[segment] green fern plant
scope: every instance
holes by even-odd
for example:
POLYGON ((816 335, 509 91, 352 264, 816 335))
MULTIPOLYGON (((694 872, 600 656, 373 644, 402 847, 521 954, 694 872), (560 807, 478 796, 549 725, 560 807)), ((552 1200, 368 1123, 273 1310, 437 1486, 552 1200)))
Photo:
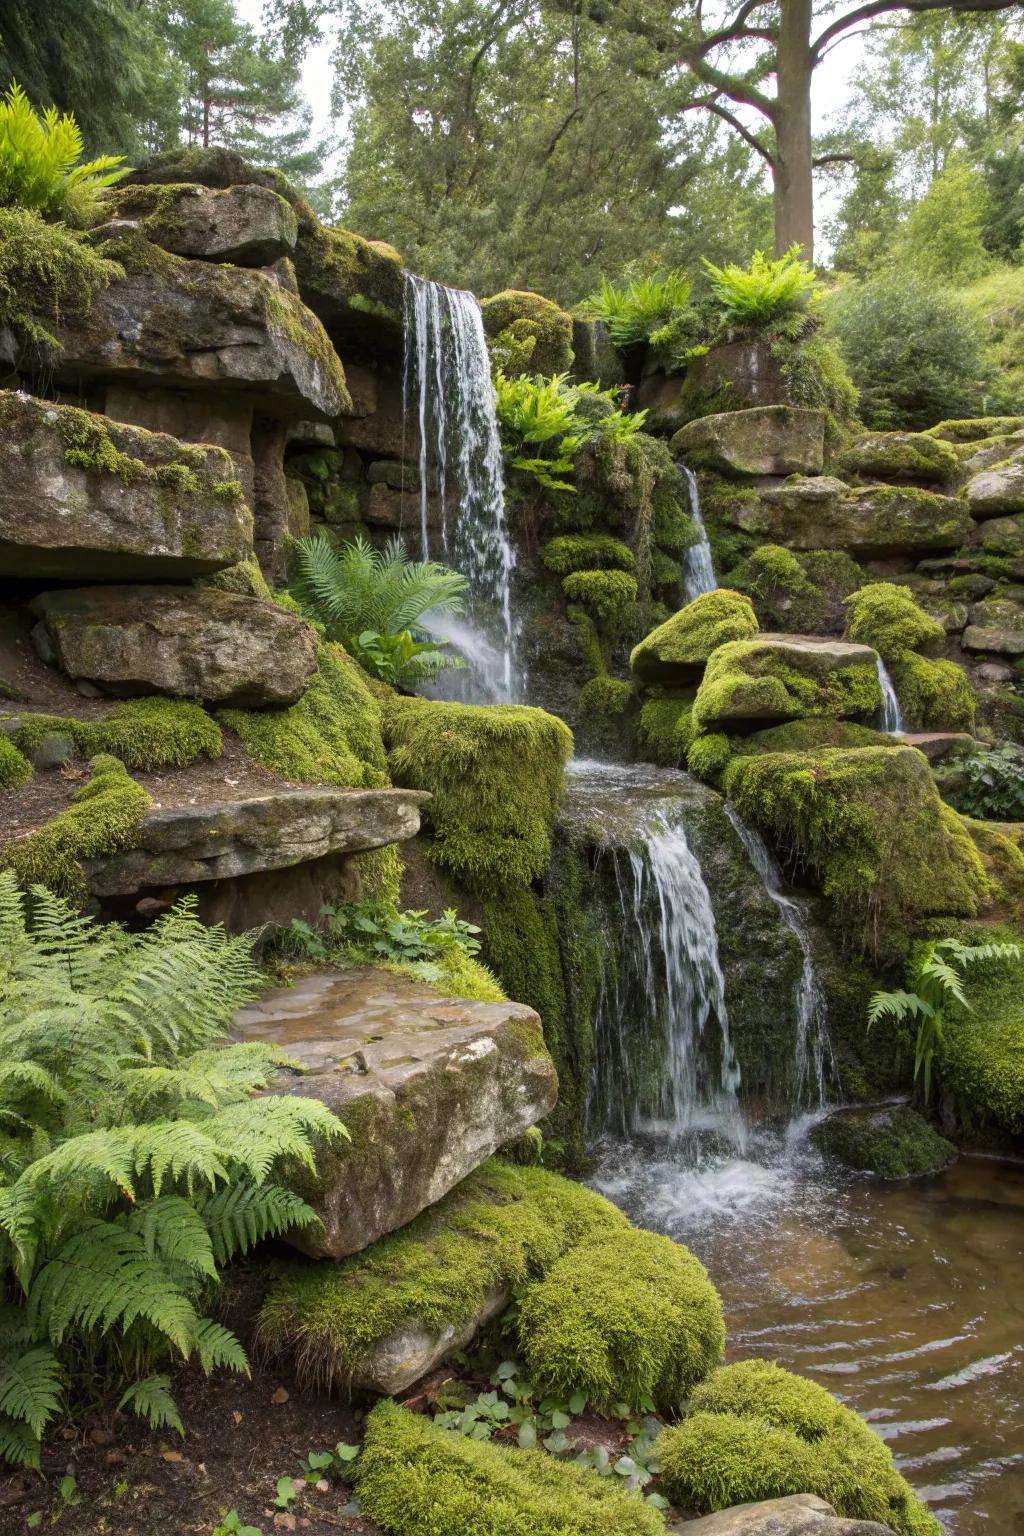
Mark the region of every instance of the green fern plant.
POLYGON ((688 309, 691 293, 691 282, 682 271, 672 271, 661 277, 649 277, 616 286, 602 277, 598 293, 583 301, 579 311, 586 317, 603 321, 614 345, 621 347, 650 340, 688 309))
POLYGON ((158 1367, 176 1359, 246 1371, 247 1359, 237 1338, 203 1312, 222 1266, 264 1238, 314 1224, 317 1216, 280 1179, 286 1165, 314 1169, 314 1141, 334 1142, 347 1134, 335 1116, 313 1099, 251 1096, 267 1084, 286 1056, 273 1045, 219 1043, 239 1006, 256 992, 260 979, 249 941, 199 923, 192 902, 183 902, 141 936, 97 925, 38 885, 26 899, 11 872, 0 873, 0 1270, 8 1302, 0 1310, 0 1459, 38 1465, 40 1437, 75 1378, 119 1380, 122 1404, 158 1427, 182 1427, 167 1375, 158 1367))
POLYGON ((94 215, 102 190, 116 183, 129 172, 122 156, 103 156, 79 165, 84 145, 81 132, 72 114, 60 114, 54 105, 37 114, 21 86, 13 80, 0 102, 0 207, 17 207, 37 211, 46 217, 84 226, 94 215))
POLYGON ((494 377, 496 409, 506 466, 530 475, 543 489, 574 492, 576 487, 566 478, 574 472, 576 455, 585 442, 596 432, 618 441, 627 441, 644 427, 646 411, 627 414, 614 407, 615 389, 601 390, 595 383, 573 383, 565 373, 547 378, 525 375, 509 378, 499 370, 494 377), (600 401, 598 414, 586 413, 600 401))
POLYGON ((703 264, 712 293, 721 308, 723 321, 732 326, 763 328, 804 313, 817 293, 817 280, 813 269, 800 258, 800 246, 795 245, 780 258, 774 259, 756 250, 748 268, 742 268, 733 263, 719 268, 705 258, 703 264))
POLYGON ((443 671, 463 664, 460 658, 443 650, 445 642, 431 638, 426 621, 429 615, 461 614, 468 581, 461 574, 435 562, 410 560, 400 538, 392 539, 383 550, 377 550, 360 536, 338 551, 323 537, 319 536, 295 542, 296 572, 292 591, 304 610, 323 625, 329 638, 340 642, 373 676, 406 689, 443 671))
POLYGON ((910 991, 875 992, 869 1001, 868 1030, 884 1018, 899 1024, 916 1022, 914 1082, 922 1075, 925 1101, 930 1097, 934 1056, 943 1044, 945 1018, 951 1008, 971 1009, 965 990, 965 972, 973 966, 986 963, 1021 959, 1021 947, 1014 943, 989 942, 976 945, 967 945, 953 938, 923 943, 912 958, 909 977, 910 991))

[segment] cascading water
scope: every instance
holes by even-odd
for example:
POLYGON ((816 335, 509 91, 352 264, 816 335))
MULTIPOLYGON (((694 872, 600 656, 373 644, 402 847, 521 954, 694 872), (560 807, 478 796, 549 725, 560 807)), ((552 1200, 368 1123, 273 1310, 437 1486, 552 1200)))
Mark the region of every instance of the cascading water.
POLYGON ((699 490, 696 477, 690 469, 680 463, 679 468, 686 482, 692 518, 700 533, 700 540, 685 551, 683 565, 684 594, 687 602, 693 601, 699 595, 715 590, 718 585, 715 575, 711 551, 700 506, 699 490))
POLYGON ((812 943, 804 914, 796 900, 785 894, 779 866, 761 835, 742 820, 732 805, 727 804, 725 809, 766 892, 775 905, 782 921, 797 940, 802 954, 801 973, 794 990, 796 1026, 793 1108, 798 1111, 815 1111, 826 1107, 836 1081, 837 1070, 828 1030, 827 1005, 815 968, 812 943))
POLYGON ((469 578, 471 597, 470 623, 424 622, 440 638, 450 639, 470 663, 461 696, 472 702, 508 702, 516 691, 511 582, 516 557, 507 530, 503 488, 503 464, 488 352, 479 303, 473 295, 406 273, 404 310, 403 435, 414 421, 419 441, 419 508, 422 558, 444 558, 469 578), (437 541, 431 542, 432 497, 441 510, 437 541), (493 635, 488 633, 487 609, 492 617, 493 635))
POLYGON ((882 694, 882 704, 879 717, 881 729, 890 734, 900 734, 904 729, 899 701, 890 675, 881 656, 877 654, 876 661, 878 678, 882 694))

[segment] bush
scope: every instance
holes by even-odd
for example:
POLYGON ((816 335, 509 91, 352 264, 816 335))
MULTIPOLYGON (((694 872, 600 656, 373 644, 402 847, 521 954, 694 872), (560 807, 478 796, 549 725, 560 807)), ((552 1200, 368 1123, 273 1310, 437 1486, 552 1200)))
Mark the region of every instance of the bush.
POLYGON ((901 661, 906 655, 942 641, 944 634, 942 626, 922 610, 907 589, 888 582, 879 582, 861 588, 844 600, 849 613, 848 635, 851 640, 871 646, 891 665, 901 661))
POLYGON ((840 1515, 890 1526, 904 1536, 939 1536, 939 1526, 893 1466, 891 1454, 875 1433, 852 1411, 842 1406, 823 1387, 761 1359, 726 1366, 693 1392, 688 1419, 658 1436, 657 1451, 663 1463, 663 1486, 676 1503, 704 1512, 802 1492, 816 1494, 831 1503, 840 1515))
POLYGON ((595 433, 606 442, 628 444, 637 436, 647 416, 644 410, 627 415, 615 407, 616 389, 601 390, 594 384, 570 381, 568 375, 507 377, 500 369, 495 375, 496 409, 505 461, 509 468, 530 476, 543 489, 574 493, 575 487, 567 477, 574 473, 576 458, 585 442, 595 433))
POLYGON ((977 751, 968 756, 946 759, 933 767, 936 781, 943 797, 963 815, 981 819, 1008 822, 1024 822, 1024 752, 1016 744, 1007 742, 993 749, 977 751))
POLYGON ((860 414, 870 428, 924 430, 945 417, 966 417, 974 414, 981 401, 982 366, 979 328, 961 301, 932 283, 902 272, 887 270, 866 282, 847 284, 828 299, 825 307, 852 378, 860 393, 860 414))
POLYGON ((263 1237, 315 1222, 314 1212, 278 1182, 282 1164, 313 1166, 313 1136, 334 1141, 345 1134, 335 1116, 315 1101, 298 1097, 251 1097, 273 1077, 284 1055, 277 1047, 255 1043, 217 1048, 237 1010, 260 986, 250 941, 201 924, 185 902, 140 936, 89 923, 39 886, 31 891, 32 928, 12 874, 0 875, 0 990, 5 998, 0 1034, 0 1270, 10 1302, 0 1319, 0 1457, 39 1465, 39 1441, 66 1385, 111 1383, 124 1390, 120 1401, 158 1428, 182 1426, 165 1375, 153 1373, 164 1361, 196 1359, 207 1373, 217 1365, 247 1370, 244 1352, 232 1333, 203 1313, 221 1267, 263 1237))
POLYGON ((620 1401, 637 1410, 673 1411, 720 1360, 725 1338, 720 1299, 702 1264, 682 1245, 650 1232, 630 1229, 577 1245, 550 1269, 544 1279, 529 1287, 520 1302, 518 1323, 519 1337, 531 1375, 544 1393, 564 1399, 581 1390, 592 1404, 607 1411, 620 1401))
POLYGON ((50 106, 37 115, 21 86, 13 80, 0 102, 0 207, 16 207, 36 211, 50 219, 65 219, 85 225, 96 210, 100 192, 125 177, 124 156, 101 156, 85 164, 78 164, 83 151, 83 139, 74 117, 50 106))
POLYGON ((49 225, 33 210, 0 207, 0 320, 11 326, 22 343, 39 348, 60 350, 55 332, 65 316, 80 318, 89 316, 95 295, 123 273, 123 268, 89 245, 81 235, 60 225, 49 225))
POLYGON ((813 269, 801 259, 798 246, 794 246, 780 258, 774 259, 756 250, 749 266, 744 269, 733 263, 720 268, 704 258, 703 264, 712 293, 721 308, 726 325, 753 328, 766 328, 790 316, 803 315, 815 295, 817 284, 813 269))

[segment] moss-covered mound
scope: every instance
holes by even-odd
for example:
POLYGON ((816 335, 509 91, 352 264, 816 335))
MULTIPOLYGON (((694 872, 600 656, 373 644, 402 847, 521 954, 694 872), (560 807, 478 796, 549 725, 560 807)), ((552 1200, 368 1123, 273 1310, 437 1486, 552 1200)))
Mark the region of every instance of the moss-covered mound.
POLYGON ((693 698, 675 695, 654 695, 646 698, 642 706, 636 729, 638 754, 646 760, 669 766, 680 766, 685 760, 688 749, 693 739, 692 710, 693 698))
POLYGON ((549 376, 566 372, 571 368, 574 355, 572 345, 573 319, 552 301, 530 291, 506 290, 482 301, 481 308, 485 330, 490 340, 511 343, 519 364, 515 371, 549 376))
MULTIPOLYGON (((947 1015, 938 1060, 943 1090, 952 1096, 960 1123, 971 1133, 1024 1136, 1024 990, 1021 963, 1007 961, 974 968, 970 978, 971 1011, 947 1015)), ((1008 931, 995 936, 1020 943, 1022 934, 1008 931)))
POLYGON ((117 705, 102 719, 85 721, 70 717, 31 713, 17 716, 12 739, 20 750, 31 758, 50 737, 68 737, 82 756, 92 757, 105 752, 117 757, 126 767, 144 771, 167 767, 184 767, 202 757, 214 759, 221 754, 222 736, 216 721, 196 702, 154 696, 129 700, 117 705))
POLYGON ((548 569, 560 576, 565 576, 578 571, 602 569, 619 569, 635 575, 637 562, 632 551, 625 543, 609 534, 588 533, 562 535, 550 540, 543 550, 543 562, 548 569))
POLYGON ((542 1281, 530 1287, 519 1305, 519 1335, 532 1378, 545 1392, 564 1398, 581 1389, 591 1403, 606 1409, 622 1401, 638 1410, 647 1398, 661 1411, 676 1409, 697 1383, 705 1378, 720 1360, 725 1338, 720 1299, 703 1266, 684 1246, 653 1233, 632 1229, 580 1243, 556 1263, 542 1281))
POLYGON ((941 642, 945 636, 942 626, 922 610, 907 589, 888 582, 880 582, 860 588, 845 600, 849 612, 848 635, 852 640, 872 646, 890 666, 911 653, 941 642))
POLYGON ((722 774, 721 785, 744 819, 761 828, 788 857, 815 879, 823 891, 843 906, 844 915, 863 922, 865 938, 878 950, 897 946, 915 920, 931 914, 975 915, 988 884, 978 852, 960 818, 940 800, 925 756, 907 746, 732 755, 722 774))
POLYGON ((562 721, 540 709, 516 706, 482 707, 393 696, 385 704, 385 728, 391 768, 396 784, 431 790, 433 797, 424 810, 434 835, 431 857, 478 888, 505 882, 529 882, 543 872, 551 853, 551 833, 562 793, 565 765, 572 751, 572 735, 562 721))
POLYGON ((580 1185, 537 1167, 514 1167, 493 1159, 406 1227, 338 1264, 296 1263, 281 1269, 260 1314, 260 1339, 271 1351, 294 1353, 301 1375, 315 1382, 344 1385, 374 1347, 400 1329, 413 1326, 433 1335, 464 1328, 482 1313, 488 1298, 497 1292, 517 1297, 582 1239, 613 1236, 629 1229, 627 1219, 605 1199, 580 1185))
POLYGON ((624 624, 638 596, 638 582, 636 576, 623 569, 576 570, 563 578, 562 589, 571 603, 580 603, 604 630, 618 631, 624 624))
POLYGON ((669 686, 691 680, 700 674, 712 653, 728 642, 746 640, 758 633, 758 624, 750 599, 742 594, 723 587, 698 597, 648 634, 632 652, 630 662, 632 670, 640 679, 669 686))
POLYGON ((880 1522, 905 1536, 939 1536, 940 1527, 894 1467, 889 1449, 855 1413, 839 1404, 824 1388, 764 1360, 749 1360, 722 1369, 692 1393, 689 1418, 660 1434, 656 1447, 663 1464, 662 1484, 670 1497, 681 1505, 703 1512, 802 1492, 818 1494, 846 1517, 880 1522))
POLYGON ((32 779, 32 765, 10 738, 5 735, 0 735, 0 789, 18 789, 32 779))
POLYGON ((665 1529, 663 1517, 637 1493, 623 1491, 616 1481, 544 1454, 472 1439, 435 1427, 430 1421, 386 1400, 370 1413, 358 1473, 358 1491, 363 1510, 392 1536, 509 1536, 661 1536, 665 1529))
POLYGON ((965 670, 955 662, 941 659, 935 660, 910 653, 892 667, 892 677, 906 722, 909 726, 922 730, 949 731, 972 731, 978 701, 965 670))
POLYGON ((710 658, 694 704, 694 725, 706 730, 717 725, 742 729, 747 722, 783 722, 811 717, 871 718, 880 706, 881 696, 874 658, 869 651, 840 642, 814 641, 800 637, 767 636, 756 640, 736 641, 719 648, 710 658))
POLYGON ((936 1172, 948 1166, 956 1157, 956 1148, 916 1111, 905 1106, 874 1111, 859 1111, 834 1114, 813 1129, 812 1138, 819 1149, 848 1167, 889 1179, 899 1179, 936 1172))
POLYGON ((765 544, 757 547, 728 574, 728 583, 751 597, 762 627, 792 633, 814 635, 838 633, 844 624, 843 599, 864 583, 864 573, 848 553, 840 550, 793 551, 779 544, 765 544))

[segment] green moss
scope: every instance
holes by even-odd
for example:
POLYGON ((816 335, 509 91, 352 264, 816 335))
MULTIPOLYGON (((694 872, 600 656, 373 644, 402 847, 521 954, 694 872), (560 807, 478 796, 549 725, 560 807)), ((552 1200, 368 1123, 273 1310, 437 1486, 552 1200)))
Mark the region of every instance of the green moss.
POLYGON ((875 664, 866 661, 834 666, 828 652, 821 653, 772 641, 734 641, 717 649, 709 661, 694 704, 694 724, 703 730, 719 723, 739 724, 761 720, 788 720, 820 716, 843 717, 872 716, 880 706, 881 696, 875 664))
POLYGON ((991 437, 1011 434, 1024 429, 1024 416, 992 416, 977 418, 944 420, 929 430, 928 435, 949 443, 975 442, 991 437))
POLYGON ((362 899, 380 906, 397 909, 400 898, 404 867, 398 845, 392 844, 370 850, 357 856, 361 887, 362 899))
POLYGON ((753 755, 733 754, 722 775, 722 787, 743 818, 766 832, 787 858, 817 881, 824 893, 839 902, 850 928, 861 923, 864 943, 882 952, 901 948, 914 921, 931 914, 975 915, 988 885, 979 855, 960 819, 940 800, 925 757, 910 747, 867 747, 753 755))
POLYGON ((330 387, 341 401, 343 410, 350 410, 352 406, 342 363, 324 327, 313 311, 306 306, 299 297, 274 283, 268 283, 260 292, 266 324, 270 330, 286 336, 312 358, 330 387))
POLYGON ((670 766, 681 766, 693 738, 692 711, 692 698, 674 696, 651 696, 645 699, 641 709, 636 732, 640 755, 649 761, 670 766))
POLYGON ((973 730, 976 708, 975 695, 969 679, 963 668, 953 661, 928 659, 912 654, 908 654, 892 668, 893 681, 907 725, 922 730, 955 731, 969 731, 973 730))
POLYGON ((272 596, 271 590, 261 571, 255 553, 243 561, 199 579, 199 586, 269 600, 272 596))
POLYGON ((298 702, 285 709, 255 711, 235 709, 222 710, 218 717, 241 737, 252 757, 282 778, 302 783, 378 788, 389 784, 383 741, 381 708, 356 663, 338 645, 320 644, 317 653, 318 668, 307 691, 298 702))
POLYGON ((688 769, 697 777, 710 784, 716 784, 732 753, 732 743, 728 737, 720 733, 712 733, 697 737, 689 747, 686 760, 688 769))
POLYGON ((606 534, 570 534, 554 538, 544 548, 542 557, 546 568, 563 577, 577 571, 601 569, 619 569, 635 575, 636 559, 629 547, 620 540, 606 534))
POLYGON ((529 371, 546 376, 568 372, 573 362, 572 336, 573 328, 572 317, 547 298, 529 291, 506 290, 480 302, 486 335, 493 338, 507 331, 519 346, 530 337, 535 341, 528 360, 529 371))
POLYGON ((649 1398, 661 1412, 673 1410, 720 1361, 725 1339, 720 1299, 703 1266, 685 1247, 665 1237, 633 1229, 581 1243, 559 1260, 541 1281, 529 1287, 519 1305, 518 1332, 531 1377, 544 1393, 564 1399, 577 1390, 584 1391, 591 1405, 608 1410, 619 1401, 638 1409, 649 1398))
POLYGON ((805 1491, 825 1498, 842 1516, 886 1524, 904 1536, 940 1536, 940 1528, 893 1465, 891 1454, 878 1436, 855 1413, 839 1404, 824 1388, 764 1360, 747 1360, 721 1369, 693 1392, 688 1419, 658 1436, 657 1449, 664 1466, 662 1484, 674 1502, 704 1512, 805 1491))
POLYGON ((316 1383, 343 1385, 374 1346, 401 1328, 415 1325, 434 1335, 461 1328, 479 1315, 492 1292, 504 1289, 518 1298, 532 1281, 545 1274, 570 1247, 587 1237, 627 1229, 626 1218, 611 1204, 590 1190, 539 1168, 512 1167, 492 1159, 406 1227, 337 1264, 296 1263, 280 1268, 261 1311, 259 1326, 262 1345, 276 1353, 294 1353, 301 1377, 316 1383))
POLYGON ((845 599, 849 614, 848 631, 850 639, 873 647, 890 667, 911 653, 941 642, 945 636, 942 626, 922 610, 906 588, 887 582, 879 582, 861 588, 845 599))
POLYGON ((392 1402, 384 1400, 370 1414, 358 1470, 358 1494, 364 1512, 395 1536, 522 1536, 661 1536, 665 1529, 663 1517, 637 1493, 624 1491, 616 1480, 545 1454, 468 1438, 444 1429, 392 1402))
POLYGON ((932 434, 908 433, 870 433, 853 441, 838 457, 837 466, 840 474, 895 481, 919 481, 928 484, 950 484, 959 475, 959 460, 952 448, 944 441, 932 434))
POLYGON ((92 248, 85 236, 61 224, 49 223, 33 210, 5 206, 0 209, 0 321, 12 327, 20 341, 47 355, 61 351, 56 334, 65 315, 88 318, 96 294, 124 275, 122 266, 109 258, 106 247, 92 248))
POLYGON ((565 765, 572 751, 572 735, 561 721, 539 709, 508 705, 483 707, 393 696, 388 701, 384 720, 394 782, 431 791, 432 797, 423 810, 434 836, 430 855, 456 875, 485 890, 510 881, 527 883, 541 874, 550 858, 552 829, 562 793, 565 765))
POLYGON ((300 228, 295 260, 300 289, 304 300, 332 323, 347 309, 358 315, 369 315, 400 331, 402 323, 403 267, 400 254, 385 242, 367 240, 347 230, 323 227, 313 218, 300 219, 300 228))
MULTIPOLYGON (((1019 963, 1006 961, 974 967, 969 979, 970 1010, 947 1015, 938 1061, 943 1091, 952 1097, 960 1124, 970 1133, 996 1133, 1018 1137, 1024 1134, 1024 994, 1019 963)), ((1020 932, 980 933, 981 940, 991 937, 1021 943, 1020 932)))
POLYGON ((47 735, 68 735, 81 755, 91 757, 105 752, 120 759, 126 767, 141 770, 186 766, 203 756, 213 760, 221 754, 221 729, 198 703, 153 696, 129 700, 117 705, 103 719, 84 721, 71 717, 34 714, 19 716, 20 724, 13 738, 18 746, 30 755, 47 735))
POLYGON ((758 623, 749 597, 726 588, 720 588, 698 597, 649 634, 632 652, 630 660, 631 668, 639 678, 664 682, 680 681, 697 675, 714 651, 727 642, 745 639, 758 633, 758 623))
POLYGON ((730 583, 753 598, 758 617, 772 624, 783 625, 790 633, 821 634, 827 628, 829 606, 827 597, 809 578, 797 557, 790 550, 778 545, 764 545, 757 547, 729 576, 730 583))
POLYGON ((131 779, 121 761, 103 753, 92 759, 90 780, 76 792, 69 806, 52 821, 24 836, 7 841, 0 849, 0 866, 12 869, 23 885, 41 884, 78 905, 84 904, 88 894, 80 861, 117 853, 132 846, 140 824, 152 800, 145 790, 131 779))
POLYGON ((632 683, 606 676, 598 676, 589 680, 580 691, 578 703, 581 713, 603 716, 620 716, 629 709, 634 698, 632 683))
POLYGON ((0 735, 0 789, 18 789, 31 780, 33 772, 31 764, 22 754, 14 742, 7 735, 0 735))
POLYGON ((559 950, 559 927, 556 913, 550 902, 523 884, 511 884, 486 892, 483 897, 483 954, 490 968, 498 975, 507 994, 533 1008, 540 1016, 549 1050, 558 1065, 561 1032, 566 1002, 559 950))
POLYGON ((888 1179, 901 1179, 944 1169, 956 1156, 956 1149, 927 1120, 910 1108, 898 1107, 872 1111, 834 1114, 812 1129, 812 1138, 816 1146, 845 1166, 888 1179))
POLYGON ((893 738, 883 732, 847 721, 824 718, 794 721, 760 731, 734 741, 734 749, 738 754, 811 752, 821 748, 853 748, 895 746, 893 738))
POLYGON ((622 625, 632 604, 636 602, 638 594, 637 578, 625 570, 577 570, 563 578, 562 587, 566 596, 571 602, 580 603, 592 614, 601 626, 614 628, 622 625))

